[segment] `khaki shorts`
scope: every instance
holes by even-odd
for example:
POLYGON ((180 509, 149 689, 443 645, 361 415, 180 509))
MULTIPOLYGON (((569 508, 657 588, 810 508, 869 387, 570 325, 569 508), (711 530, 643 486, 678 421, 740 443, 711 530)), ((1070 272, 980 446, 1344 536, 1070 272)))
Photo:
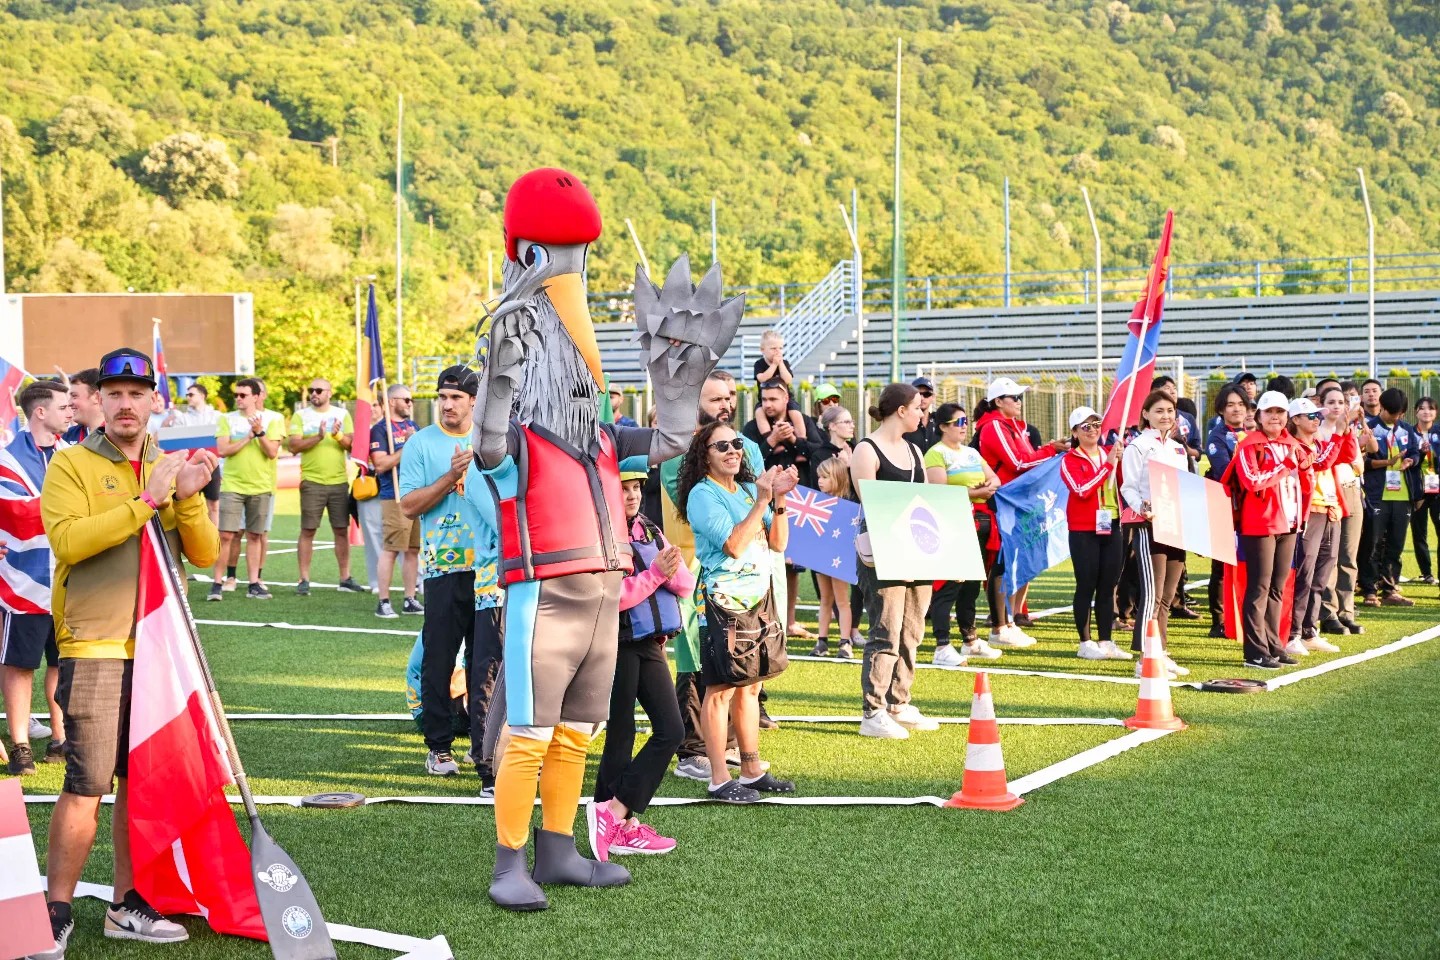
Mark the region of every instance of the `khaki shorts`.
POLYGON ((300 484, 301 530, 319 530, 322 515, 328 511, 331 529, 336 531, 347 530, 349 522, 349 484, 321 484, 303 480, 300 484))
POLYGON ((128 776, 129 731, 133 660, 66 658, 60 661, 56 699, 64 716, 66 738, 64 751, 66 760, 63 792, 95 798, 112 792, 115 778, 128 776))
POLYGON ((418 551, 420 544, 420 524, 418 519, 408 519, 402 514, 398 500, 382 500, 383 550, 390 552, 418 551))
POLYGON ((244 494, 227 491, 221 491, 219 503, 219 531, 234 533, 243 530, 252 534, 262 534, 268 531, 272 514, 271 509, 274 494, 244 494))

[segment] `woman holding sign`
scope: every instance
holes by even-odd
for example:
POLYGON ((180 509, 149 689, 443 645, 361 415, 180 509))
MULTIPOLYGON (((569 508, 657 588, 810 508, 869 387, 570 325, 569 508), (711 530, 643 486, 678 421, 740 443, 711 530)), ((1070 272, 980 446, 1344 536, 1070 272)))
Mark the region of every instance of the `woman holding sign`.
MULTIPOLYGON (((924 716, 910 701, 918 648, 923 637, 932 588, 931 582, 879 581, 868 548, 868 534, 863 532, 856 545, 862 562, 856 567, 870 626, 870 634, 864 648, 862 671, 863 716, 859 730, 863 736, 905 740, 911 730, 939 730, 939 723, 924 716)), ((858 489, 861 481, 874 480, 922 484, 927 481, 920 451, 903 436, 919 427, 921 416, 919 392, 912 385, 896 383, 888 385, 868 413, 880 424, 870 435, 858 443, 852 456, 851 475, 858 489)))
POLYGON ((788 538, 785 496, 797 483, 796 469, 773 467, 756 477, 747 465, 742 439, 727 422, 713 421, 697 431, 679 469, 677 507, 681 518, 692 527, 705 595, 706 626, 701 635, 701 671, 705 684, 701 723, 711 773, 709 798, 732 803, 758 802, 761 792, 794 793, 794 782, 777 779, 762 766, 759 752, 760 682, 779 674, 786 666, 784 628, 774 609, 772 556, 785 550, 788 538), (726 762, 727 720, 732 721, 741 757, 740 781, 731 780, 726 762))
MULTIPOLYGON (((1142 405, 1142 431, 1125 447, 1121 462, 1122 484, 1120 490, 1123 502, 1121 522, 1130 529, 1139 573, 1140 598, 1139 613, 1135 621, 1132 649, 1140 651, 1149 621, 1156 621, 1162 645, 1166 649, 1165 664, 1171 677, 1187 675, 1189 671, 1175 663, 1168 655, 1168 620, 1170 603, 1175 593, 1187 556, 1182 549, 1160 543, 1153 537, 1151 494, 1151 464, 1160 463, 1185 471, 1188 467, 1188 453, 1176 438, 1176 407, 1166 392, 1156 390, 1149 393, 1142 405)), ((1142 667, 1137 663, 1137 677, 1142 667)))
POLYGON ((1060 475, 1069 492, 1066 511, 1071 558, 1076 581, 1072 612, 1080 639, 1078 657, 1089 660, 1132 660, 1132 655, 1118 648, 1111 637, 1115 616, 1115 592, 1124 560, 1118 513, 1118 495, 1114 472, 1122 454, 1122 445, 1117 442, 1107 451, 1100 443, 1102 417, 1087 405, 1073 411, 1068 419, 1076 445, 1061 460, 1060 475), (1093 640, 1090 629, 1092 599, 1099 641, 1093 640))

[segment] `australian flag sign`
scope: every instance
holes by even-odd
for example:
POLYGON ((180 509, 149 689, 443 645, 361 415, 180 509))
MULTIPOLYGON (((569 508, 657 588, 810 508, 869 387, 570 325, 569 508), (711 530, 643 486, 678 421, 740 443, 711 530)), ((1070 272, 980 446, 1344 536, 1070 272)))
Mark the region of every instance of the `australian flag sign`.
POLYGON ((800 566, 853 584, 857 582, 855 540, 860 528, 860 504, 839 497, 827 495, 809 487, 798 486, 787 495, 786 502, 791 519, 786 559, 800 566))

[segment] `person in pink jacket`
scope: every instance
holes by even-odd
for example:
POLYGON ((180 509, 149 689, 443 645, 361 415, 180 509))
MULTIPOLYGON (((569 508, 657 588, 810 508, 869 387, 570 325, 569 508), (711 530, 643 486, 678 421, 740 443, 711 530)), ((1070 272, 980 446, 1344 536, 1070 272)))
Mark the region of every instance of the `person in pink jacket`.
POLYGON ((604 746, 593 799, 586 812, 592 851, 597 860, 607 861, 610 854, 664 854, 675 848, 676 840, 662 836, 637 818, 648 806, 683 738, 683 724, 665 651, 666 643, 684 628, 679 598, 694 596, 696 576, 685 566, 679 549, 668 542, 657 525, 640 513, 645 471, 621 471, 622 494, 635 568, 621 583, 619 647, 604 746), (653 732, 643 747, 632 757, 635 734, 635 706, 637 701, 650 719, 653 732))

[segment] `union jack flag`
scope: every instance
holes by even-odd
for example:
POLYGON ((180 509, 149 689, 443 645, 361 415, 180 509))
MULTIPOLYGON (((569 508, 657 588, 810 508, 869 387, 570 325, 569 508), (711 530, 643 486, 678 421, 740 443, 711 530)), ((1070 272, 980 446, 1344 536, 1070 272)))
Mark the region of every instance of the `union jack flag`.
MULTIPOLYGON (((0 605, 11 612, 25 614, 47 614, 51 612, 51 587, 53 568, 53 554, 41 520, 40 497, 47 461, 35 443, 32 434, 27 430, 21 432, 11 444, 0 451, 0 533, 9 551, 0 561, 0 605)), ((57 441, 57 449, 66 445, 62 441, 57 441)))
POLYGON ((800 486, 788 493, 786 500, 788 506, 795 516, 795 530, 809 525, 817 535, 824 533, 824 526, 830 521, 833 510, 839 498, 832 496, 822 499, 825 495, 818 491, 800 486))

